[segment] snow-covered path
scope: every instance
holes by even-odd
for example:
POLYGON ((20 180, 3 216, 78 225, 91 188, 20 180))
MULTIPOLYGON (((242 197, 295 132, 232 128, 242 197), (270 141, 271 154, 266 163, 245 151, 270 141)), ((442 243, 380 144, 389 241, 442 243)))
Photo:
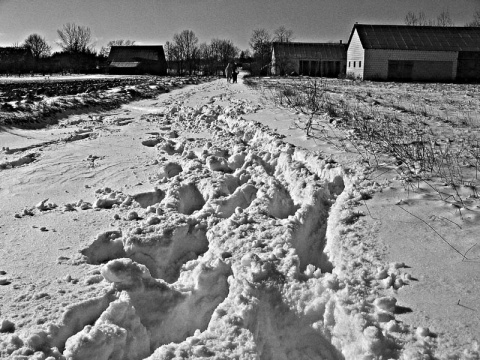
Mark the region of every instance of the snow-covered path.
MULTIPOLYGON (((0 132, 0 140, 10 148, 0 173, 2 204, 0 211, 1 256, 4 286, 0 287, 2 340, 0 354, 5 357, 41 359, 215 359, 422 359, 435 354, 438 338, 426 327, 412 327, 400 317, 412 310, 397 301, 397 292, 414 281, 402 262, 392 259, 387 240, 379 236, 386 227, 374 216, 367 216, 366 201, 389 188, 365 177, 369 170, 355 164, 356 158, 315 142, 290 125, 297 115, 274 107, 261 93, 245 86, 240 78, 239 84, 228 84, 222 80, 176 90, 156 98, 123 105, 121 109, 91 116, 71 116, 52 129, 30 131, 12 130, 10 134, 0 132)), ((463 355, 477 352, 473 343, 463 355)))

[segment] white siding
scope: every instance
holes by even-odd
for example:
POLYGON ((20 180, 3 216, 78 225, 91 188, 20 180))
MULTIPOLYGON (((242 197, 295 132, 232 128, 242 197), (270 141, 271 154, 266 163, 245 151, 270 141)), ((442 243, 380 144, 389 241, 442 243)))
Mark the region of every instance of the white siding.
POLYGON ((364 78, 365 54, 365 50, 364 50, 359 37, 356 29, 355 29, 349 44, 347 52, 347 66, 346 70, 347 74, 353 74, 354 76, 364 78))
POLYGON ((365 54, 365 61, 364 78, 373 80, 378 79, 387 79, 388 75, 388 60, 401 60, 424 61, 448 61, 452 62, 451 77, 452 82, 456 77, 458 52, 434 51, 397 50, 366 49, 365 54))

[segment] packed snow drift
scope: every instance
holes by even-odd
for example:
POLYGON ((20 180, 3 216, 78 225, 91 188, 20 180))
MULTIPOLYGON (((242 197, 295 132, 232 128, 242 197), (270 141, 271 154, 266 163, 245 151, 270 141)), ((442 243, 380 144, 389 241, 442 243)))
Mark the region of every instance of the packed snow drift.
MULTIPOLYGON (((240 96, 245 87, 231 88, 219 80, 180 92, 166 100, 131 105, 129 122, 119 124, 120 116, 102 115, 101 125, 121 128, 108 134, 135 134, 132 139, 151 159, 140 191, 104 177, 103 186, 85 186, 80 199, 71 193, 61 195, 65 201, 47 199, 28 209, 16 212, 18 223, 41 217, 55 216, 66 224, 73 217, 93 226, 84 233, 96 233, 66 247, 69 253, 56 259, 59 267, 79 269, 79 278, 57 274, 61 290, 60 295, 38 291, 33 287, 16 301, 38 302, 37 312, 47 311, 36 324, 21 323, 2 310, 0 355, 17 359, 126 359, 259 359, 263 360, 312 359, 426 359, 434 356, 437 336, 426 327, 413 327, 401 321, 399 315, 412 310, 397 301, 395 293, 414 281, 403 262, 386 262, 385 245, 377 238, 378 226, 364 210, 366 201, 385 189, 386 184, 366 178, 367 170, 361 167, 344 167, 326 154, 291 145, 280 133, 251 119, 265 108, 262 103, 240 96), (139 133, 134 133, 134 126, 144 126, 139 133), (70 294, 68 300, 56 297, 70 294), (46 310, 53 303, 60 305, 46 310)), ((0 164, 0 173, 24 168, 42 162, 41 153, 35 152, 25 155, 20 151, 16 158, 0 164)), ((92 156, 87 159, 91 172, 104 172, 102 156, 92 156)), ((98 141, 97 136, 106 137, 99 129, 91 129, 95 136, 76 138, 75 142, 98 141)), ((460 355, 467 359, 475 359, 479 350, 473 344, 460 355)), ((54 237, 62 223, 56 223, 56 233, 45 227, 43 231, 54 237)), ((67 118, 65 124, 78 125, 67 118)))

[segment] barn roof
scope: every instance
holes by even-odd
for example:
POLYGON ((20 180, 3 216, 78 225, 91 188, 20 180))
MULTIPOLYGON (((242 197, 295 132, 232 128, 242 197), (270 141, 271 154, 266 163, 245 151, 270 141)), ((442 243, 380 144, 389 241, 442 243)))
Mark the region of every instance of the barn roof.
POLYGON ((355 30, 357 30, 360 40, 364 49, 382 49, 405 50, 440 51, 480 51, 480 28, 476 27, 450 27, 428 26, 388 25, 377 25, 355 24, 352 30, 348 43, 349 45, 355 30))
POLYGON ((128 68, 133 68, 137 67, 141 65, 141 62, 122 62, 112 61, 110 64, 111 67, 128 68))
POLYGON ((148 46, 144 45, 136 45, 134 46, 112 46, 109 55, 108 59, 110 62, 119 63, 125 62, 129 63, 141 61, 165 61, 163 46, 159 45, 152 45, 148 46))
POLYGON ((302 58, 307 59, 311 58, 320 59, 346 59, 346 45, 339 43, 313 43, 291 42, 286 43, 274 42, 273 45, 273 49, 275 56, 283 56, 291 58, 302 58))

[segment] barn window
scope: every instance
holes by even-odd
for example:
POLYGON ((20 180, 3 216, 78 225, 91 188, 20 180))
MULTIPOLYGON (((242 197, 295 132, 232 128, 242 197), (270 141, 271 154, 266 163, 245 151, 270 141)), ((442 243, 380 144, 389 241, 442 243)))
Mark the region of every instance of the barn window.
POLYGON ((359 68, 361 68, 361 61, 359 61, 359 68))
POLYGON ((353 66, 355 69, 356 65, 356 61, 353 62, 353 66))
POLYGON ((348 65, 349 69, 351 66, 351 62, 349 60, 348 65))

